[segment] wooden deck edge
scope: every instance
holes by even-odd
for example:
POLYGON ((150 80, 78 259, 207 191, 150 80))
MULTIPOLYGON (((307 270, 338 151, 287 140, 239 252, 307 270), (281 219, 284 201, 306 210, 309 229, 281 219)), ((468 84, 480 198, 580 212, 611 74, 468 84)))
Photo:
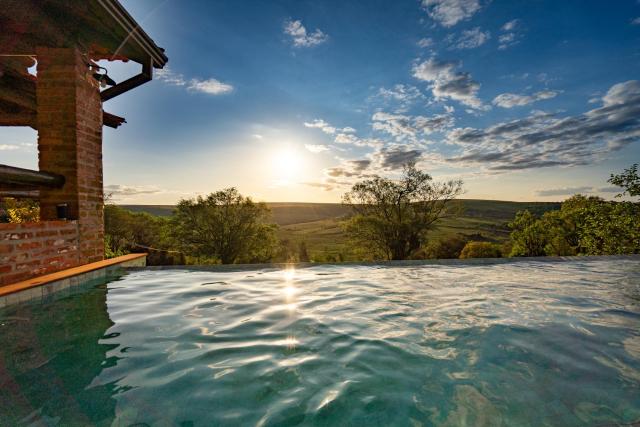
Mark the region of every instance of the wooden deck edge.
POLYGON ((136 266, 142 266, 146 259, 147 253, 135 253, 100 261, 40 276, 12 284, 0 286, 0 298, 37 287, 43 286, 55 282, 63 281, 70 278, 109 267, 124 264, 142 264, 136 266), (132 261, 143 261, 136 263, 132 261))

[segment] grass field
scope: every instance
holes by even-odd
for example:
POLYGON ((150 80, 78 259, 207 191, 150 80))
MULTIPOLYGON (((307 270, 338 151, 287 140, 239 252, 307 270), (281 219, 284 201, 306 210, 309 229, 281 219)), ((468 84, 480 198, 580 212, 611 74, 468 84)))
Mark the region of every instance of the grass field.
MULTIPOLYGON (((308 203, 266 203, 272 212, 273 222, 279 225, 278 235, 281 240, 287 240, 295 247, 301 242, 305 242, 311 259, 333 259, 354 260, 360 258, 352 249, 340 223, 350 214, 350 209, 342 204, 308 203)), ((561 203, 547 202, 521 202, 463 199, 458 201, 460 214, 453 218, 445 218, 438 222, 430 235, 431 239, 437 240, 460 234, 464 235, 469 240, 487 240, 499 242, 507 240, 509 232, 506 224, 512 220, 518 211, 526 209, 538 215, 550 210, 559 209, 561 203)), ((122 205, 123 208, 138 212, 144 212, 161 216, 171 216, 174 207, 170 205, 122 205)))

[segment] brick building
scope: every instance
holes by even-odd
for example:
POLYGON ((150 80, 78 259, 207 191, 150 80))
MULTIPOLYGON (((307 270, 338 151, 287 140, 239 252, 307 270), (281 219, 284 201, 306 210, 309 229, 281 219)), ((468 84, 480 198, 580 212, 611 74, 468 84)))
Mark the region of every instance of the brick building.
POLYGON ((32 223, 0 223, 0 286, 44 274, 101 260, 104 256, 103 184, 102 157, 102 126, 118 128, 125 120, 103 110, 103 102, 151 80, 153 68, 161 68, 168 62, 165 54, 139 26, 117 0, 5 0, 0 11, 0 126, 29 126, 38 131, 38 171, 22 169, 0 164, 0 197, 27 197, 39 199, 41 221, 32 223), (120 83, 111 80, 96 62, 101 60, 133 61, 141 65, 140 73, 120 83), (35 65, 38 73, 30 74, 27 70, 35 65))

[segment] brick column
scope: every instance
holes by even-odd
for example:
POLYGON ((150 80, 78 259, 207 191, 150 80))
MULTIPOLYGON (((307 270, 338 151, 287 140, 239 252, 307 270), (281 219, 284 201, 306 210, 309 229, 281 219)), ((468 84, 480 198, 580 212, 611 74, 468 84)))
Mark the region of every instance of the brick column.
POLYGON ((57 219, 56 206, 62 203, 68 204, 68 219, 77 219, 79 226, 79 245, 81 264, 104 259, 104 240, 102 153, 102 108, 98 85, 91 75, 84 58, 76 48, 37 48, 36 52, 38 63, 36 85, 39 170, 65 175, 66 182, 62 189, 41 190, 41 220, 57 219))

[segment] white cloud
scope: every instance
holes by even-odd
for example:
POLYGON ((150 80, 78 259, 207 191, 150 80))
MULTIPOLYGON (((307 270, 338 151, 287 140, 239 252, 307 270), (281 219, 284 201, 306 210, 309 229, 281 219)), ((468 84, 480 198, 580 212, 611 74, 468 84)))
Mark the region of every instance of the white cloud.
POLYGON ((224 83, 214 78, 211 78, 204 80, 194 78, 192 79, 187 79, 180 73, 174 73, 170 68, 166 67, 163 69, 156 71, 156 79, 170 85, 182 87, 186 87, 190 91, 195 91, 213 95, 220 95, 229 93, 233 91, 234 87, 230 84, 224 83))
POLYGON ((504 108, 512 108, 518 106, 523 106, 542 100, 550 99, 556 97, 561 91, 547 90, 543 90, 530 95, 523 95, 508 93, 501 94, 495 97, 493 101, 494 105, 504 108))
POLYGON ((154 194, 165 193, 157 187, 153 186, 134 186, 114 184, 104 186, 104 194, 111 196, 115 199, 126 199, 134 197, 139 195, 150 194, 154 194))
POLYGON ((396 111, 401 112, 408 110, 410 106, 419 101, 425 100, 426 98, 422 92, 416 87, 411 85, 397 84, 391 88, 387 88, 381 87, 376 94, 375 97, 380 98, 388 104, 395 104, 397 107, 396 111))
POLYGON ((633 25, 640 25, 640 17, 638 17, 634 19, 631 21, 632 26, 633 25))
POLYGON ((422 6, 426 9, 429 16, 443 26, 450 27, 461 21, 471 18, 474 14, 480 10, 480 4, 479 0, 422 0, 422 6))
POLYGON ((0 151, 7 151, 18 150, 20 147, 16 145, 6 144, 0 144, 0 151))
POLYGON ((568 195, 590 193, 595 189, 589 186, 583 186, 581 187, 568 187, 538 190, 534 193, 538 196, 544 197, 551 196, 555 196, 568 195))
POLYGON ((471 49, 476 48, 482 45, 488 41, 491 37, 489 31, 482 31, 479 26, 469 30, 464 30, 456 39, 452 36, 447 38, 450 44, 451 44, 450 49, 471 49))
POLYGON ((454 125, 454 118, 448 114, 440 114, 429 117, 421 116, 412 116, 397 114, 391 114, 383 112, 376 112, 372 117, 373 122, 372 129, 387 133, 393 136, 398 140, 403 140, 407 138, 414 140, 420 134, 430 134, 434 132, 440 132, 454 125))
POLYGON ((304 126, 310 128, 316 128, 321 129, 324 133, 331 134, 335 134, 336 130, 336 128, 328 124, 328 123, 321 119, 316 119, 312 122, 304 122, 304 126))
POLYGON ((291 37, 294 47, 312 47, 323 43, 328 40, 328 36, 319 29, 309 33, 300 20, 289 20, 285 22, 284 29, 285 34, 291 37))
POLYGON ((426 48, 431 46, 435 43, 434 42, 432 38, 421 38, 417 43, 417 45, 421 48, 426 48))
POLYGON ((518 19, 514 19, 507 22, 500 29, 504 32, 498 36, 498 40, 499 44, 498 49, 500 50, 504 50, 517 44, 520 42, 521 34, 521 21, 518 19))
POLYGON ((509 21, 502 26, 501 29, 504 31, 512 31, 519 25, 519 21, 518 19, 514 19, 510 21, 509 21))
POLYGON ((569 187, 546 189, 542 190, 538 190, 534 193, 538 196, 544 197, 555 196, 568 196, 576 194, 603 193, 619 193, 623 190, 619 187, 610 186, 608 187, 602 187, 583 186, 579 187, 569 187))
POLYGON ((188 90, 195 91, 215 95, 220 95, 229 93, 233 91, 233 86, 229 84, 223 83, 216 79, 210 78, 211 79, 204 80, 192 79, 187 87, 188 90))
POLYGON ((259 134, 252 134, 251 136, 255 139, 262 140, 264 138, 263 135, 259 134))
POLYGON ((417 79, 433 83, 430 87, 434 96, 438 99, 452 99, 475 109, 486 110, 491 107, 483 105, 482 101, 476 96, 480 88, 480 84, 472 79, 470 73, 456 71, 459 65, 459 62, 449 61, 439 61, 433 57, 416 65, 413 68, 413 74, 417 79))
POLYGON ((330 148, 324 145, 305 144, 305 148, 309 151, 313 153, 318 153, 322 152, 330 150, 328 149, 330 148))
POLYGON ((155 71, 155 76, 156 80, 161 81, 167 84, 177 86, 185 86, 187 82, 185 80, 183 75, 178 73, 174 73, 167 65, 165 68, 161 69, 155 71))
POLYGON ((559 117, 551 113, 535 112, 528 116, 513 121, 498 123, 486 128, 457 128, 449 132, 446 139, 448 143, 458 147, 461 152, 447 161, 470 166, 477 165, 494 172, 499 172, 556 166, 569 166, 586 165, 606 159, 611 153, 640 140, 640 82, 633 80, 613 85, 602 98, 602 106, 574 116, 559 117))

